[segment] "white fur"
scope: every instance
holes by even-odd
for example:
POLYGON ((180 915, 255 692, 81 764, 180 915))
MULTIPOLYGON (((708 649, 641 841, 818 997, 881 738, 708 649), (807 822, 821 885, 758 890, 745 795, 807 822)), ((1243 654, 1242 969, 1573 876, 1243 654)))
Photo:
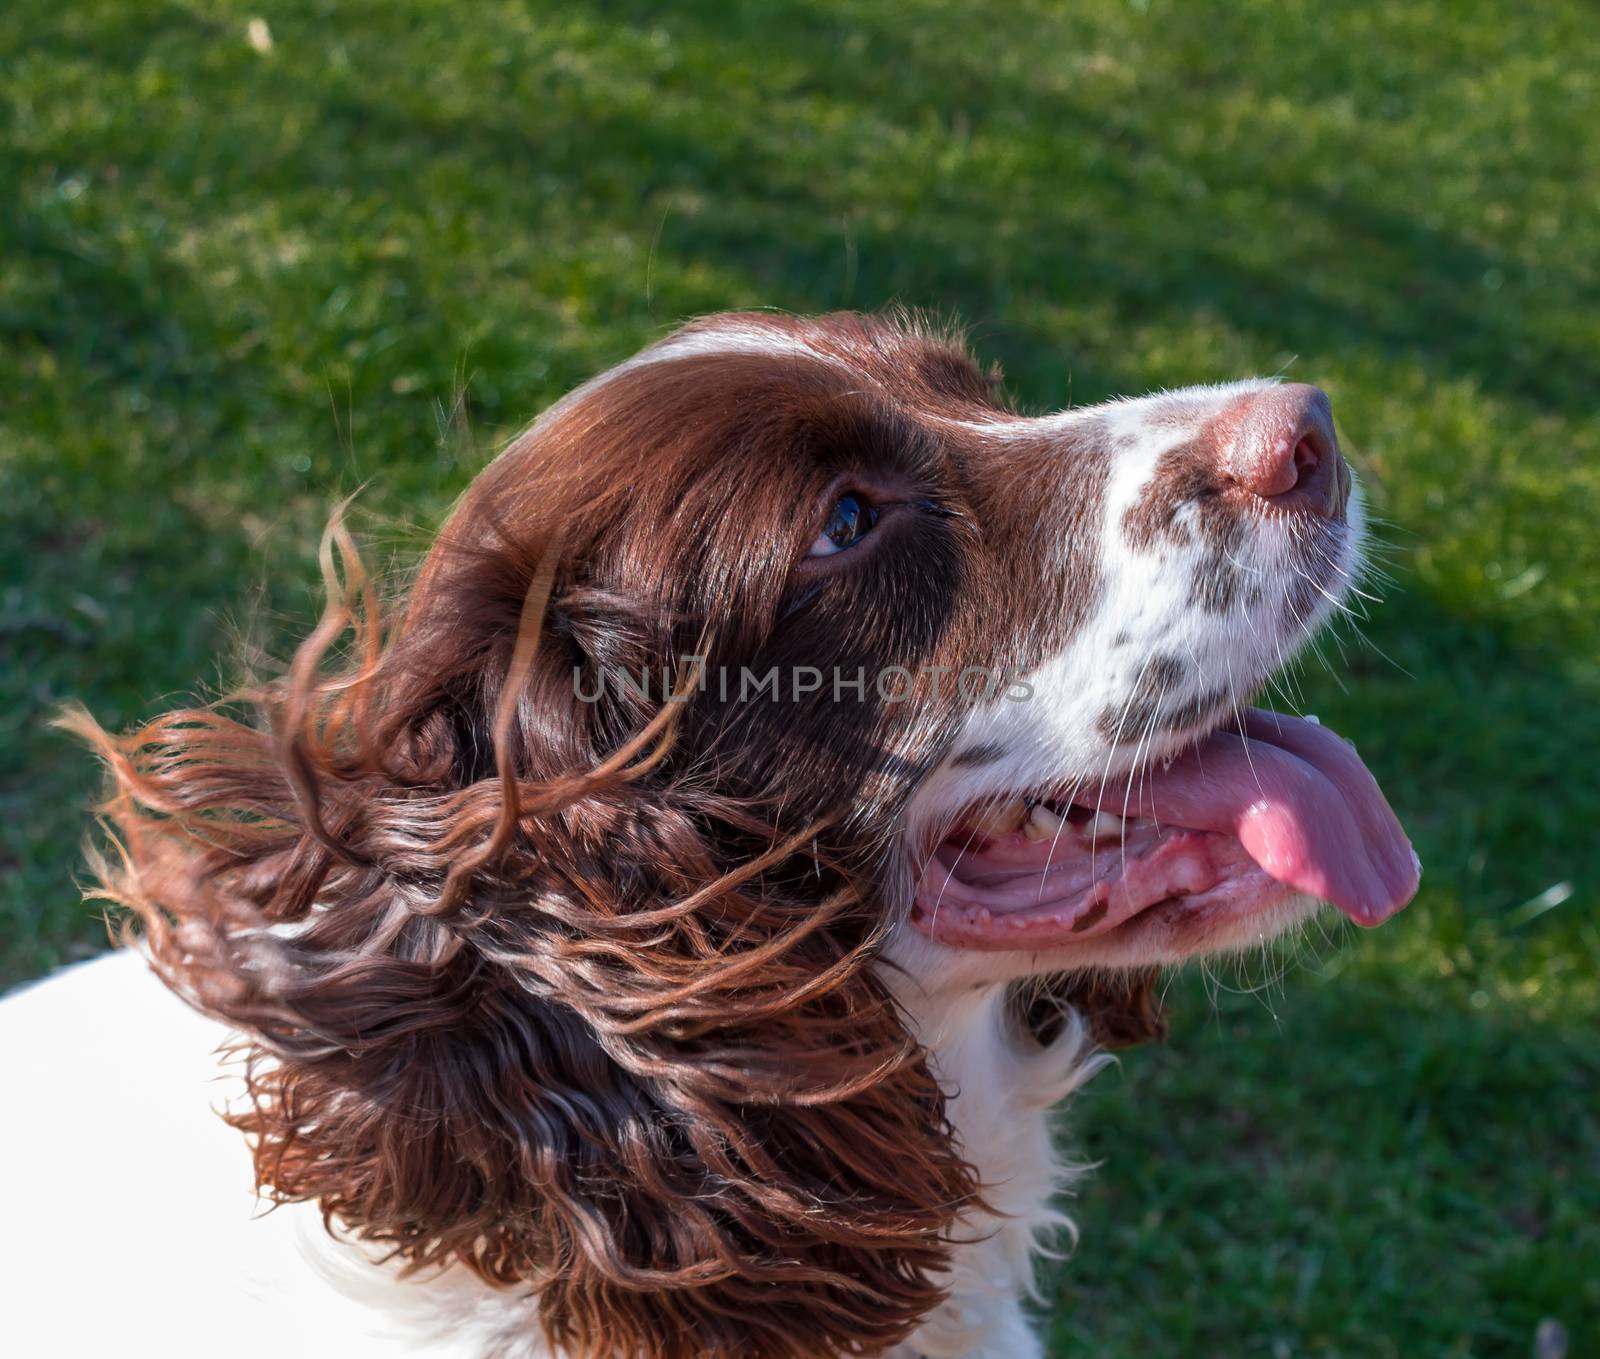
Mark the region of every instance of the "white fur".
POLYGON ((958 1231, 973 1243, 956 1251, 949 1298, 895 1355, 928 1359, 1033 1359, 1043 1353, 1023 1311, 1024 1300, 1034 1297, 1034 1257, 1077 1233, 1054 1200, 1070 1187, 1080 1168, 1059 1162, 1054 1151, 1050 1110, 1110 1059, 1091 1050, 1075 1017, 1061 1038, 1046 1049, 1016 1031, 1008 1016, 1005 986, 927 987, 902 975, 889 975, 951 1098, 948 1110, 964 1153, 980 1167, 987 1195, 998 1216, 976 1215, 961 1222, 958 1231))

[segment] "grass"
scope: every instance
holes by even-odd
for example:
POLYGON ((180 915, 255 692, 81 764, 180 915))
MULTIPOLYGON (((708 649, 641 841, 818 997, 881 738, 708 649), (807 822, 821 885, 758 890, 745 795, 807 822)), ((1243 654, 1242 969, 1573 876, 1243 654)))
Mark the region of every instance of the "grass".
POLYGON ((732 306, 873 307, 895 300, 958 312, 1030 406, 1280 370, 1328 388, 1383 521, 1391 580, 1370 620, 1287 682, 1288 696, 1358 736, 1428 865, 1422 897, 1385 930, 1174 988, 1179 1024, 1168 1048, 1133 1053, 1073 1108, 1073 1140, 1105 1163, 1076 1206, 1085 1244, 1047 1285, 1055 1355, 1523 1356, 1544 1318, 1565 1326, 1571 1356, 1600 1353, 1600 903, 1593 830, 1600 819, 1600 423, 1600 140, 1600 32, 1583 2, 1327 5, 1266 0, 958 6, 926 0, 823 0, 785 5, 323 3, 258 1, 273 46, 247 41, 250 4, 15 0, 0 12, 0 692, 0 974, 15 981, 101 947, 105 934, 72 885, 92 771, 44 721, 69 696, 119 725, 209 681, 240 630, 280 645, 310 617, 314 537, 333 498, 358 487, 386 546, 414 544, 497 441, 568 386, 691 313, 732 306))

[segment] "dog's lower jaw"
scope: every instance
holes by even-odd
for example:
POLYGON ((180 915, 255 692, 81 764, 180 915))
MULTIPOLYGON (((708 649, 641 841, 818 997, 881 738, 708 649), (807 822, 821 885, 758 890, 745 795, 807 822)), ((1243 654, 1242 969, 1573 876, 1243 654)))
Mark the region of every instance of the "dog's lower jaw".
POLYGON ((1083 1174, 1083 1167, 1060 1161, 1054 1146, 1052 1109, 1111 1058, 1095 1051, 1076 1016, 1049 1047, 1041 1047, 1016 1025, 1004 983, 930 992, 902 974, 890 980, 949 1097, 948 1112, 963 1154, 978 1168, 983 1191, 994 1212, 967 1214, 957 1225, 947 1298, 888 1359, 1041 1359, 1044 1352, 1026 1313, 1026 1303, 1035 1296, 1035 1261, 1076 1232, 1056 1201, 1083 1174))

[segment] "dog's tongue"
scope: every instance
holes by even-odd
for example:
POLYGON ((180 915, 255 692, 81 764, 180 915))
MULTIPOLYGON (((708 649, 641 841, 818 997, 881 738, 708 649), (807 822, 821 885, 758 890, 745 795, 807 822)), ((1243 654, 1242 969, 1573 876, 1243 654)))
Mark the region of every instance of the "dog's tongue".
POLYGON ((1359 925, 1376 926, 1402 908, 1416 892, 1421 866, 1404 832, 1372 775, 1349 743, 1315 722, 1252 708, 1238 731, 1219 731, 1168 766, 1147 771, 1129 794, 1111 784, 1090 800, 1118 815, 1136 815, 1193 829, 1224 832, 1237 838, 1257 865, 1270 876, 1301 891, 1331 902, 1359 925))

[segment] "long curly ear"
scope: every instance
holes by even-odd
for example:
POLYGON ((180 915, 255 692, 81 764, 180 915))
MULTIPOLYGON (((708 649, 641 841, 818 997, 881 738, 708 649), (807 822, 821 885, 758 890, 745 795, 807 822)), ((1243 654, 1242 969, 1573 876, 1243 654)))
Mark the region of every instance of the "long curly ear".
POLYGON ((1094 1042, 1102 1048, 1117 1049, 1165 1039, 1168 1029, 1167 1011, 1158 994, 1161 970, 1153 967, 1113 972, 1094 971, 1056 975, 1029 991, 1024 1023, 1041 1041, 1049 1042, 1061 1026, 1064 1005, 1081 1015, 1094 1042))
POLYGON ((565 662, 535 646, 549 572, 525 570, 519 587, 476 579, 438 610, 456 631, 382 641, 350 546, 336 527, 323 555, 334 602, 284 680, 257 688, 250 721, 221 705, 175 712, 116 739, 81 713, 67 720, 108 762, 118 853, 101 858, 102 895, 134 912, 154 968, 193 1005, 242 1032, 250 1101, 231 1118, 251 1138, 260 1188, 277 1200, 318 1200, 328 1221, 415 1266, 460 1263, 493 1284, 532 1288, 546 1340, 577 1359, 780 1358, 876 1353, 900 1341, 938 1300, 955 1214, 975 1201, 974 1173, 953 1151, 941 1092, 868 964, 879 914, 844 870, 814 857, 808 832, 777 839, 760 817, 667 774, 674 707, 578 773, 540 770, 540 731, 583 732, 583 715, 557 708, 565 662), (324 654, 343 628, 355 628, 348 666, 331 674, 324 654), (472 613, 510 607, 496 622, 472 613))

